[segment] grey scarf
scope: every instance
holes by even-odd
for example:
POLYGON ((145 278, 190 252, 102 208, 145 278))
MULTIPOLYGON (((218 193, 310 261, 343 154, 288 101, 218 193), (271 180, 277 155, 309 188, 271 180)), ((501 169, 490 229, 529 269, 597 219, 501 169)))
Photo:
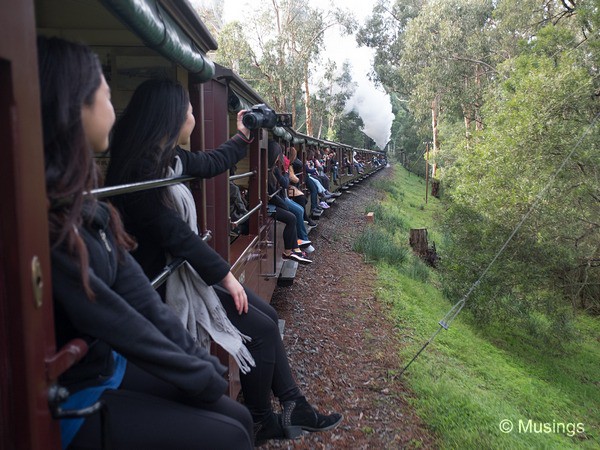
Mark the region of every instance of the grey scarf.
MULTIPOLYGON (((217 295, 212 287, 207 285, 187 261, 168 278, 166 286, 166 302, 175 312, 194 339, 202 347, 208 349, 211 338, 233 356, 242 372, 247 374, 256 364, 244 343, 252 339, 238 331, 228 319, 225 311, 217 295)), ((198 233, 196 221, 197 214, 193 197, 188 188, 182 184, 177 184, 169 187, 170 193, 177 210, 195 233, 198 233)), ((169 176, 178 176, 182 174, 182 164, 180 158, 176 157, 175 171, 171 167, 169 176)), ((170 255, 166 258, 170 261, 170 255)))

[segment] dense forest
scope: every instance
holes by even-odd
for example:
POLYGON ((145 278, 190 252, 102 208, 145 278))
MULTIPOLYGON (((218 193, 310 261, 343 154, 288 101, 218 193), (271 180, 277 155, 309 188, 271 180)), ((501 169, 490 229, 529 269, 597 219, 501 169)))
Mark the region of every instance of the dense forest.
POLYGON ((579 311, 600 314, 600 76, 600 1, 477 0, 403 1, 379 3, 358 35, 358 41, 375 49, 374 75, 396 101, 397 114, 392 136, 411 161, 421 157, 424 141, 432 142, 432 174, 441 181, 446 209, 441 218, 447 238, 441 247, 445 290, 448 298, 459 299, 485 271, 485 276, 466 303, 481 324, 495 321, 528 330, 532 335, 557 343, 573 335, 570 318, 579 311))
POLYGON ((245 22, 222 23, 222 2, 214 1, 200 13, 219 40, 219 49, 213 57, 218 62, 233 68, 279 111, 292 111, 296 128, 308 134, 366 148, 374 144, 362 131, 362 118, 345 107, 355 88, 348 65, 340 67, 325 59, 322 50, 325 31, 332 27, 355 36, 358 43, 376 50, 371 76, 390 96, 395 116, 387 149, 414 171, 425 175, 424 150, 429 147, 430 176, 440 181, 444 211, 438 219, 444 230, 444 242, 438 243, 445 294, 454 303, 484 275, 466 303, 482 326, 493 321, 529 331, 530 335, 557 345, 575 335, 571 320, 577 313, 600 315, 600 0, 379 0, 367 21, 361 24, 344 10, 314 8, 308 0, 275 0, 261 3, 245 22))

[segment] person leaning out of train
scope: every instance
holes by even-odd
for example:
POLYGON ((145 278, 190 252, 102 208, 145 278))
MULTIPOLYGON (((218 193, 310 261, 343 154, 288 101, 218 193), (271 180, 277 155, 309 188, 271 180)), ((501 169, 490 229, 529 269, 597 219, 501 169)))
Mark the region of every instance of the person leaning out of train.
MULTIPOLYGON (((88 344, 87 354, 59 378, 59 383, 70 391, 70 397, 60 405, 63 409, 76 410, 88 407, 100 400, 104 402, 108 416, 108 444, 115 450, 136 449, 249 448, 253 446, 253 422, 246 408, 224 395, 228 385, 223 376, 226 370, 215 357, 198 347, 171 309, 164 305, 139 266, 128 252, 134 241, 125 233, 117 212, 109 205, 83 193, 97 187, 97 172, 92 153, 106 150, 115 115, 110 99, 110 90, 102 74, 99 59, 88 47, 55 38, 38 38, 38 44, 46 181, 49 208, 48 215, 50 233, 54 314, 57 346, 61 347, 74 339, 81 339, 88 344)), ((100 449, 103 430, 98 412, 84 419, 60 419, 63 449, 100 449)))
MULTIPOLYGON (((177 184, 167 188, 116 197, 115 201, 123 216, 126 228, 137 239, 138 247, 133 253, 150 278, 156 276, 169 259, 181 258, 187 261, 167 279, 166 289, 161 291, 164 300, 175 312, 199 346, 209 347, 211 339, 226 350, 238 363, 244 403, 252 415, 256 442, 276 438, 295 438, 305 431, 324 431, 337 426, 343 418, 338 414, 324 415, 317 412, 307 401, 293 377, 279 330, 277 313, 267 302, 239 283, 231 271, 231 266, 198 235, 197 217, 192 193, 185 184, 177 184), (276 414, 272 408, 271 393, 280 400, 283 414, 276 414)), ((237 116, 237 134, 214 150, 198 152, 185 150, 180 146, 189 145, 195 121, 187 91, 179 84, 169 80, 147 80, 137 88, 115 128, 110 148, 111 156, 107 176, 107 184, 120 184, 178 175, 208 178, 227 171, 247 153, 250 132, 242 123, 243 110, 237 116)))

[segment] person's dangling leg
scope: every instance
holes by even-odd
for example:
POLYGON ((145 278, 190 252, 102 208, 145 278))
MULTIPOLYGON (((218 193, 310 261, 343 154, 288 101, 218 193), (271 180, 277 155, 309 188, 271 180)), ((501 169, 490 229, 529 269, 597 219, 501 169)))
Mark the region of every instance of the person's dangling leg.
POLYGON ((284 199, 288 208, 296 217, 296 227, 298 238, 305 241, 308 241, 308 234, 305 227, 303 218, 304 216, 303 210, 299 205, 288 198, 284 199))
MULTIPOLYGON (((221 288, 215 288, 217 293, 223 305, 232 324, 242 333, 250 337, 252 341, 245 343, 256 364, 247 374, 240 373, 240 379, 245 403, 250 411, 257 430, 257 439, 281 438, 285 436, 280 420, 273 415, 271 404, 271 391, 277 395, 281 392, 287 393, 290 398, 298 398, 301 394, 291 372, 279 330, 278 317, 274 309, 266 302, 251 291, 246 289, 248 300, 248 312, 240 315, 231 296, 221 288)), ((287 433, 287 437, 296 437, 299 433, 287 433)))
POLYGON ((318 189, 315 182, 314 181, 310 176, 308 176, 306 182, 306 184, 309 190, 310 194, 310 199, 311 203, 310 206, 311 214, 318 205, 319 204, 318 197, 318 189))
POLYGON ((303 221, 304 221, 308 222, 310 226, 316 226, 316 223, 307 215, 306 210, 307 198, 303 195, 300 195, 292 197, 292 200, 302 207, 304 213, 303 216, 303 221))
POLYGON ((275 218, 279 221, 285 224, 283 233, 284 245, 285 250, 291 250, 297 247, 297 242, 296 219, 294 214, 280 207, 276 207, 275 218))
POLYGON ((276 220, 283 222, 285 226, 283 234, 284 242, 284 248, 283 257, 286 259, 291 259, 301 264, 311 264, 313 261, 307 258, 298 247, 298 237, 296 227, 296 217, 292 212, 280 207, 276 207, 276 211, 275 216, 276 220))
MULTIPOLYGON (((101 397, 107 407, 108 415, 109 442, 114 450, 133 450, 140 449, 159 450, 167 448, 188 449, 197 449, 199 445, 203 447, 219 449, 240 448, 252 449, 253 445, 253 426, 250 414, 244 406, 223 395, 215 402, 204 402, 183 392, 172 385, 161 380, 129 362, 121 387, 117 390, 106 390, 101 397)), ((68 449, 100 449, 102 431, 99 414, 95 414, 87 418, 68 449)))

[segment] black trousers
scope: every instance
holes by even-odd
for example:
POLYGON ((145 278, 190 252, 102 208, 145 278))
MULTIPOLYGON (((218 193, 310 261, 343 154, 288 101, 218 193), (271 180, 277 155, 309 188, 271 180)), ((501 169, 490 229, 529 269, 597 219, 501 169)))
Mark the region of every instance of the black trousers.
MULTIPOLYGON (((190 397, 174 386, 157 378, 134 365, 128 362, 124 379, 119 389, 105 391, 101 398, 106 403, 109 413, 109 436, 112 450, 214 449, 249 449, 253 447, 253 421, 247 409, 237 402, 225 396, 213 403, 207 403, 190 397)), ((82 449, 99 449, 101 430, 99 413, 87 418, 69 447, 69 450, 82 449)))
POLYGON ((255 360, 256 366, 247 374, 239 374, 245 403, 254 416, 256 421, 271 411, 271 392, 282 402, 297 398, 301 395, 293 376, 279 330, 277 313, 268 303, 245 287, 249 304, 248 313, 238 314, 233 299, 224 289, 219 287, 215 289, 224 307, 231 322, 240 332, 252 338, 246 345, 255 360))
POLYGON ((275 217, 277 221, 283 222, 285 225, 283 233, 284 247, 287 251, 298 247, 298 240, 296 228, 296 217, 293 213, 288 210, 278 206, 276 208, 275 217))

